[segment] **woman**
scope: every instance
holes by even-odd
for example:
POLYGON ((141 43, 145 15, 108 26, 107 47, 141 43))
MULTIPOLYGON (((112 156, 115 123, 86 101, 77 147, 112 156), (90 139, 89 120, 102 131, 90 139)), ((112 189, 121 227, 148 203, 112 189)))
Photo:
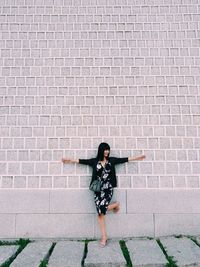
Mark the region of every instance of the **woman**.
POLYGON ((107 237, 105 225, 105 216, 108 211, 113 210, 114 212, 118 212, 120 208, 120 203, 118 202, 110 203, 113 193, 113 188, 117 186, 117 182, 115 169, 115 165, 118 164, 136 160, 142 160, 146 157, 143 155, 136 157, 126 157, 124 158, 110 157, 110 146, 106 143, 101 143, 98 149, 98 153, 96 158, 86 159, 80 159, 76 160, 70 159, 62 159, 62 163, 78 163, 88 165, 93 168, 92 178, 90 185, 95 179, 100 179, 101 183, 101 192, 94 192, 94 199, 98 215, 98 220, 102 237, 100 243, 101 247, 105 246, 107 241, 107 237))

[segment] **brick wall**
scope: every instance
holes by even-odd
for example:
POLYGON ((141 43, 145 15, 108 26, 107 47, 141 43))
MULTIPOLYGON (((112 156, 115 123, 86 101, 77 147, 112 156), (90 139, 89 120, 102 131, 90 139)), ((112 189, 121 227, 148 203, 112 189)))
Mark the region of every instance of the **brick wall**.
POLYGON ((80 166, 62 166, 60 160, 63 156, 77 158, 95 156, 98 144, 102 141, 107 141, 111 146, 113 155, 128 156, 143 153, 147 155, 147 161, 124 166, 118 170, 120 187, 148 188, 199 187, 199 151, 200 145, 199 130, 200 118, 199 93, 200 33, 199 29, 200 15, 198 0, 150 1, 116 0, 83 1, 3 0, 0 9, 1 36, 0 45, 1 49, 0 70, 0 121, 1 127, 0 131, 1 143, 0 160, 1 188, 56 188, 87 187, 90 171, 80 166))
POLYGON ((200 9, 198 0, 2 0, 0 8, 0 145, 0 188, 5 189, 17 188, 24 189, 87 188, 90 180, 91 170, 84 166, 72 164, 63 166, 61 160, 62 156, 73 158, 87 158, 95 156, 100 142, 105 141, 110 144, 112 156, 133 156, 143 153, 147 156, 145 161, 126 164, 117 168, 119 188, 156 189, 199 188, 200 160, 200 96, 199 92, 200 78, 200 9))

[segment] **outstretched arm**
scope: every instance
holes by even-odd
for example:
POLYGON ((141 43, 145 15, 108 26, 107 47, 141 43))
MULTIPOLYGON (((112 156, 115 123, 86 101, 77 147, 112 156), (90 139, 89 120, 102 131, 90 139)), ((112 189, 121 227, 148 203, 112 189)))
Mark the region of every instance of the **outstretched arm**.
POLYGON ((129 161, 133 161, 142 160, 146 158, 146 156, 144 155, 140 155, 142 156, 133 157, 129 157, 128 160, 129 161))
POLYGON ((78 160, 74 159, 69 159, 63 158, 62 161, 64 164, 67 163, 79 163, 79 158, 78 160))
POLYGON ((67 163, 77 163, 86 165, 93 166, 94 162, 95 162, 95 158, 87 159, 69 159, 63 158, 62 161, 64 164, 67 163))

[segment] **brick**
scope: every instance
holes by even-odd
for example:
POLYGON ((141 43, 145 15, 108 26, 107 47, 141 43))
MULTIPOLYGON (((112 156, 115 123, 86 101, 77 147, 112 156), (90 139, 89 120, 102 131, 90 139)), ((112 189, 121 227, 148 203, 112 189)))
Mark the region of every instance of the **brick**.
POLYGON ((31 162, 32 161, 39 161, 40 159, 40 151, 34 150, 30 150, 29 157, 31 162))
POLYGON ((191 174, 192 167, 191 169, 191 163, 189 162, 180 162, 179 164, 180 174, 191 174))
POLYGON ((186 179, 186 183, 189 188, 199 188, 199 177, 197 176, 187 176, 186 179))
POLYGON ((50 164, 49 162, 49 174, 59 174, 57 175, 61 174, 61 164, 63 163, 59 162, 61 163, 55 163, 51 162, 50 164))
POLYGON ((162 162, 157 162, 153 163, 153 172, 156 174, 164 174, 165 172, 165 164, 162 162))
POLYGON ((166 173, 169 174, 177 174, 178 172, 178 163, 176 162, 166 162, 166 173))
POLYGON ((76 176, 70 176, 66 177, 68 178, 68 183, 67 184, 69 188, 79 188, 79 178, 76 176))
MULTIPOLYGON (((13 144, 13 139, 9 138, 4 138, 2 142, 2 148, 7 149, 11 149, 13 145, 12 142, 13 144)), ((19 138, 18 140, 20 140, 19 138)))
POLYGON ((130 188, 131 186, 131 177, 129 176, 123 176, 125 177, 120 177, 119 182, 120 188, 130 188))
POLYGON ((1 183, 1 187, 4 188, 13 188, 13 176, 2 176, 1 183))
POLYGON ((27 187, 30 188, 39 188, 39 177, 37 176, 29 176, 27 179, 27 187))
POLYGON ((178 188, 182 188, 180 187, 185 188, 186 186, 186 180, 184 176, 174 176, 174 186, 178 188))
POLYGON ((28 163, 22 163, 21 168, 21 173, 24 174, 28 174, 30 175, 34 174, 34 163, 30 163, 26 162, 28 163))
POLYGON ((0 163, 0 173, 5 175, 6 173, 7 175, 7 164, 5 163, 0 163))
POLYGON ((147 176, 147 187, 150 188, 159 188, 159 177, 157 176, 147 176))
POLYGON ((52 176, 41 176, 40 183, 40 187, 43 188, 52 188, 53 183, 52 182, 52 176))
POLYGON ((144 176, 133 176, 131 180, 131 184, 132 186, 130 187, 135 188, 146 188, 147 184, 146 186, 146 177, 144 176))
MULTIPOLYGON (((43 175, 48 174, 48 163, 44 162, 36 162, 35 165, 35 174, 43 175)), ((32 173, 34 172, 30 173, 28 174, 34 174, 32 173)))
POLYGON ((26 188, 26 177, 24 176, 15 176, 14 179, 14 188, 26 188))
POLYGON ((151 174, 152 172, 152 163, 148 162, 142 162, 141 164, 140 162, 139 169, 139 173, 144 174, 151 174))

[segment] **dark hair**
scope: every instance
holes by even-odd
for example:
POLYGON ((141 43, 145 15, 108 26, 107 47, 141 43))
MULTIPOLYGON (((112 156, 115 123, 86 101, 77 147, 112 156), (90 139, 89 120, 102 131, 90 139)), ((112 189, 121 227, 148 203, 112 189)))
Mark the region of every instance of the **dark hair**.
POLYGON ((106 150, 110 150, 110 146, 106 143, 103 142, 102 144, 101 142, 98 148, 97 159, 99 160, 103 160, 104 158, 104 151, 106 150))

